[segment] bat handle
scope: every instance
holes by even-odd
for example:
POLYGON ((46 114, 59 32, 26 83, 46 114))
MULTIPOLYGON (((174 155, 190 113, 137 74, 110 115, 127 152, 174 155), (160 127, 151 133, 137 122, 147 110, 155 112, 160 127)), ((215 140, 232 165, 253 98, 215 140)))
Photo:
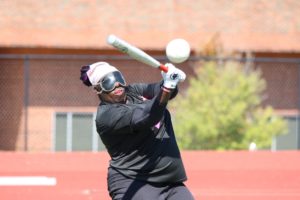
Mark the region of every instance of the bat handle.
POLYGON ((161 64, 159 67, 160 70, 166 72, 167 74, 168 70, 168 67, 164 65, 161 64))

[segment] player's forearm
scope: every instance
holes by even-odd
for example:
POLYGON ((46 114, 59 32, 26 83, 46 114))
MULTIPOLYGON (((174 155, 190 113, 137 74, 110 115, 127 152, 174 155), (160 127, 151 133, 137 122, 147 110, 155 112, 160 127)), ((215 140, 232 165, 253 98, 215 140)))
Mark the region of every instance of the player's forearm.
POLYGON ((160 98, 160 105, 166 105, 168 102, 171 96, 172 92, 172 91, 171 89, 163 88, 162 86, 162 92, 160 98))

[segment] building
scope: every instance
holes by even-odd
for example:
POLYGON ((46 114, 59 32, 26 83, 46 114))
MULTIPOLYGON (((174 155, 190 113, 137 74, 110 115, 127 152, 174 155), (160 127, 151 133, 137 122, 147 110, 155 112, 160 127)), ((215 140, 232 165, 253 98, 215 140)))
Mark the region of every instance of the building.
MULTIPOLYGON (((96 140, 84 140, 95 137, 95 130, 86 130, 92 122, 98 100, 92 92, 84 87, 79 80, 79 70, 80 66, 97 61, 101 59, 112 63, 120 68, 128 78, 128 82, 142 81, 155 81, 160 79, 160 73, 119 53, 106 44, 106 37, 112 33, 143 49, 163 62, 167 62, 164 52, 165 46, 171 39, 181 37, 189 41, 194 52, 208 48, 212 41, 217 41, 224 52, 235 52, 245 55, 251 54, 258 62, 268 85, 266 103, 271 105, 281 114, 289 118, 291 133, 276 140, 275 149, 300 149, 300 141, 298 124, 300 95, 299 91, 300 43, 300 20, 297 16, 300 12, 300 4, 298 0, 283 1, 252 0, 232 1, 212 1, 208 0, 172 1, 139 1, 135 0, 115 1, 96 1, 82 0, 62 1, 58 0, 48 1, 43 0, 39 1, 30 0, 24 1, 0 1, 0 23, 1 27, 0 38, 0 87, 1 91, 0 102, 2 110, 0 124, 0 150, 11 150, 45 151, 54 150, 90 150, 92 145, 94 151, 103 148, 96 140), (87 137, 80 135, 81 128, 91 135, 87 137), (70 131, 72 126, 74 131, 70 131)), ((193 74, 193 60, 179 65, 189 74, 193 74)))

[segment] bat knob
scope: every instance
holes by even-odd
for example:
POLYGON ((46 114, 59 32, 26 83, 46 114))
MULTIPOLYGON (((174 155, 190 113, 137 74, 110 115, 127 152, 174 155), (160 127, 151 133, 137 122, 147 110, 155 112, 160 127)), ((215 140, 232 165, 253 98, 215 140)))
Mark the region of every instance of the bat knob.
POLYGON ((117 37, 114 35, 109 35, 107 39, 107 41, 109 44, 113 44, 116 40, 117 37))

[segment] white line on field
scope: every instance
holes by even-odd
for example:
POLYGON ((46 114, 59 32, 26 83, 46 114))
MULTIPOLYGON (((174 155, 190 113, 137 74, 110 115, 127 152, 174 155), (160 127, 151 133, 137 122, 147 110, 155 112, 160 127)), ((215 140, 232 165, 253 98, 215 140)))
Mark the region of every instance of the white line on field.
POLYGON ((0 186, 55 186, 57 183, 57 181, 55 177, 37 176, 0 176, 0 186))

